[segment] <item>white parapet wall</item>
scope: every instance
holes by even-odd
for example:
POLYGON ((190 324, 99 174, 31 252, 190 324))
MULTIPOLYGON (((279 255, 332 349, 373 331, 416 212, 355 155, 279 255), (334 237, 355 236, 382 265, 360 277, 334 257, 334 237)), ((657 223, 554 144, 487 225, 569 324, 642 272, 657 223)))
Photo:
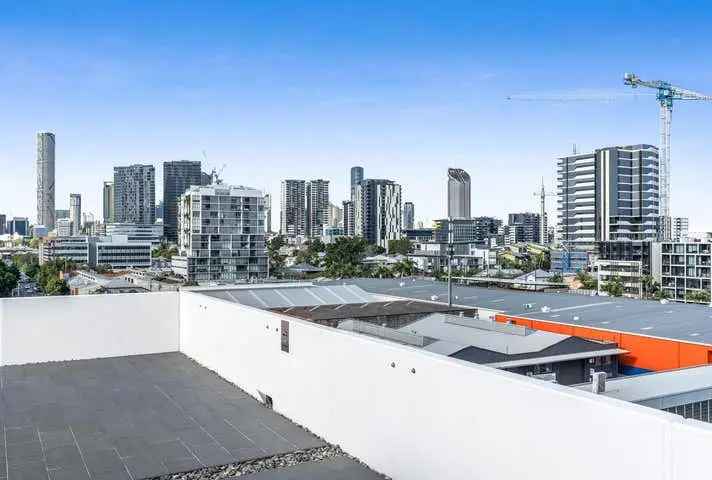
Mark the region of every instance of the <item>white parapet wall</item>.
POLYGON ((275 409, 366 462, 369 466, 398 480, 495 479, 598 480, 602 479, 697 480, 709 472, 708 453, 712 451, 712 426, 656 410, 437 355, 422 350, 289 318, 289 353, 281 351, 281 323, 285 316, 208 297, 197 292, 180 292, 181 351, 259 398, 261 393, 271 396, 275 409))
POLYGON ((160 293, 12 298, 0 299, 0 363, 4 365, 96 358, 140 354, 167 352, 179 350, 179 292, 166 292, 160 293))

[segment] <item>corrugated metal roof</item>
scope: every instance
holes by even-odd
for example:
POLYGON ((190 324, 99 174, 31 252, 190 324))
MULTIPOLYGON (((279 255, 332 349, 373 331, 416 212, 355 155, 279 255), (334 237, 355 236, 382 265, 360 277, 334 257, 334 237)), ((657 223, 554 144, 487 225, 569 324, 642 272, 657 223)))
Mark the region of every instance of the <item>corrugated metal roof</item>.
POLYGON ((361 303, 344 303, 324 305, 316 302, 311 305, 273 308, 273 310, 293 316, 314 321, 327 320, 333 320, 370 317, 393 317, 414 314, 429 314, 435 312, 448 312, 455 313, 464 312, 474 316, 476 309, 466 309, 428 302, 416 301, 402 301, 384 301, 361 303))
MULTIPOLYGON (((610 379, 606 380, 606 390, 603 395, 631 402, 637 402, 690 392, 712 388, 712 365, 702 366, 633 376, 610 379)), ((583 384, 573 387, 590 392, 591 384, 583 384)))
MULTIPOLYGON (((675 303, 662 304, 656 301, 643 301, 631 299, 544 292, 507 290, 499 288, 472 287, 457 285, 452 287, 456 304, 497 310, 507 314, 541 320, 603 329, 712 345, 712 309, 707 305, 675 303), (548 307, 545 312, 542 307, 548 307)), ((436 294, 439 301, 446 301, 447 286, 443 283, 426 280, 407 281, 384 279, 355 279, 351 282, 371 292, 420 299, 429 299, 436 294)))
POLYGON ((323 305, 363 303, 368 303, 376 300, 375 296, 354 285, 324 285, 270 286, 261 285, 252 287, 248 286, 242 286, 226 289, 195 290, 198 293, 225 300, 254 307, 267 309, 323 305))
POLYGON ((502 369, 513 368, 523 366, 565 361, 598 357, 609 355, 621 355, 629 352, 626 350, 615 348, 605 349, 595 351, 588 351, 540 357, 534 357, 523 359, 485 364, 490 367, 502 369))
POLYGON ((434 313, 400 329, 402 331, 430 337, 451 342, 456 344, 476 347, 509 355, 537 352, 560 342, 570 336, 542 331, 530 331, 525 335, 500 331, 499 326, 488 321, 472 322, 472 326, 467 326, 456 316, 438 313, 434 313))

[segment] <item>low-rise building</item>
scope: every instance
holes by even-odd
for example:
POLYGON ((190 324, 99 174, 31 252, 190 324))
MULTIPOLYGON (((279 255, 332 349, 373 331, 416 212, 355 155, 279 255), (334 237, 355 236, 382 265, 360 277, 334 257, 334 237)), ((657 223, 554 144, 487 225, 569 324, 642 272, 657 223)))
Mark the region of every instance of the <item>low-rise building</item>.
POLYGON ((40 246, 39 261, 43 263, 58 258, 62 258, 93 267, 100 265, 107 265, 113 268, 147 268, 151 266, 151 243, 129 242, 125 236, 116 235, 109 237, 92 237, 86 236, 58 237, 44 241, 40 246))
POLYGON ((323 228, 323 232, 321 237, 321 241, 326 244, 333 243, 337 238, 345 236, 343 227, 339 226, 331 226, 325 225, 323 228))
POLYGON ((142 243, 148 242, 155 246, 159 245, 163 239, 164 233, 164 226, 161 224, 147 224, 125 223, 109 223, 105 225, 105 232, 107 236, 121 235, 126 236, 128 241, 142 243))
POLYGON ((678 241, 653 243, 651 248, 652 274, 667 298, 675 301, 705 303, 709 303, 712 295, 712 243, 706 242, 678 241))
POLYGON ((651 258, 650 254, 652 241, 606 241, 606 242, 597 242, 598 258, 600 260, 629 261, 640 262, 643 276, 651 273, 651 258))
POLYGON ((550 253, 551 271, 561 273, 575 273, 579 271, 586 271, 590 262, 590 254, 585 251, 558 249, 552 249, 550 253))
POLYGON ((607 283, 619 279, 623 287, 623 296, 634 298, 641 298, 643 286, 643 271, 641 261, 616 260, 598 259, 595 264, 598 282, 598 286, 599 294, 604 288, 607 283))
POLYGON ((526 327, 504 324, 479 318, 480 313, 477 309, 418 301, 393 300, 388 302, 375 302, 353 305, 344 304, 283 307, 271 309, 272 311, 333 327, 413 346, 434 353, 525 375, 537 377, 546 375, 546 379, 567 385, 584 382, 590 379, 593 372, 605 372, 610 377, 618 376, 618 356, 628 352, 618 348, 617 343, 593 341, 569 335, 534 330, 526 327))
POLYGON ((103 237, 92 237, 90 253, 94 256, 90 258, 90 266, 103 265, 109 265, 112 269, 123 268, 149 268, 151 265, 151 252, 152 246, 150 242, 145 242, 129 241, 126 236, 118 235, 103 237))
MULTIPOLYGON (((39 263, 43 264, 49 261, 60 258, 70 260, 79 264, 89 264, 90 260, 90 251, 89 237, 75 236, 65 236, 48 239, 40 243, 39 250, 39 263)), ((58 223, 65 219, 57 219, 58 223)))
POLYGON ((9 220, 6 225, 6 234, 20 236, 24 237, 29 235, 30 229, 30 225, 29 220, 25 217, 13 217, 12 220, 9 220))
POLYGON ((55 224, 56 226, 56 237, 68 237, 72 236, 73 230, 73 223, 71 219, 67 218, 61 218, 56 220, 55 224))
POLYGON ((638 375, 621 377, 605 381, 601 392, 594 391, 591 383, 574 386, 578 389, 600 394, 607 397, 630 402, 665 411, 696 420, 712 423, 712 365, 706 365, 638 375))

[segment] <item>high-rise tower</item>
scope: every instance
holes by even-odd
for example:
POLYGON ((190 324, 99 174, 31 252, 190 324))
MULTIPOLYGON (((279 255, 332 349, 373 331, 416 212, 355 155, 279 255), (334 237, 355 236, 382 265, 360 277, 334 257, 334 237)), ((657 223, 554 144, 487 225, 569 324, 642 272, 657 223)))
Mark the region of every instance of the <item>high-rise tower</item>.
POLYGON ((114 183, 111 181, 105 181, 103 184, 102 196, 103 198, 103 215, 104 223, 114 223, 115 212, 114 201, 114 183))
POLYGON ((364 171, 363 167, 357 166, 353 166, 350 171, 350 184, 351 200, 354 200, 355 189, 358 184, 364 179, 364 171))
POLYGON ((201 161, 178 160, 180 161, 168 161, 163 163, 163 212, 164 234, 167 240, 177 243, 178 237, 177 227, 178 225, 178 204, 180 196, 184 194, 191 186, 198 186, 202 185, 201 161))
POLYGON ((454 168, 448 168, 448 203, 447 214, 448 218, 460 219, 463 218, 467 219, 471 217, 471 195, 470 191, 471 183, 469 174, 462 169, 454 168))
POLYGON ((37 224, 44 225, 50 230, 55 227, 55 135, 50 132, 41 132, 37 134, 37 224))
POLYGON ((151 224, 155 223, 155 169, 153 165, 141 165, 140 164, 122 167, 114 167, 114 192, 115 222, 122 223, 151 224))
POLYGON ((73 193, 70 196, 70 220, 72 224, 72 235, 78 235, 81 233, 82 225, 82 210, 81 195, 73 193))
POLYGON ((329 180, 316 179, 318 180, 311 180, 306 183, 306 204, 305 227, 305 232, 307 236, 314 237, 321 236, 323 232, 323 227, 329 224, 329 180))
POLYGON ((306 224, 305 217, 306 210, 305 199, 305 180, 288 179, 281 182, 280 221, 280 233, 286 236, 293 237, 305 235, 305 228, 306 224))

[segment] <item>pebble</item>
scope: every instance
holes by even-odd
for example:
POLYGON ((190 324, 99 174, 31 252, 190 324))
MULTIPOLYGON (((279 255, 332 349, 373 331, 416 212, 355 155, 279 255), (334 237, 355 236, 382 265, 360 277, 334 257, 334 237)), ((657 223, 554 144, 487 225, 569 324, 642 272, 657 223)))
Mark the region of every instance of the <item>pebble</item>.
POLYGON ((329 445, 276 455, 262 459, 252 460, 215 467, 208 467, 188 472, 171 474, 155 477, 149 480, 222 480, 267 470, 282 468, 302 463, 320 461, 339 455, 346 455, 338 446, 329 445))

